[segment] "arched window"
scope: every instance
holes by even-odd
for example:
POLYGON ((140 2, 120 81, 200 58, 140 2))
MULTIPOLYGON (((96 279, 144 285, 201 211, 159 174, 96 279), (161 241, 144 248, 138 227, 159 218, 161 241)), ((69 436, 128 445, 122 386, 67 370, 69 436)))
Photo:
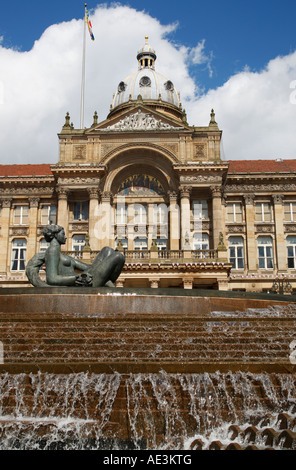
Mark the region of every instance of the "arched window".
POLYGON ((148 248, 148 239, 145 237, 139 238, 141 237, 136 237, 134 240, 134 250, 139 251, 143 250, 147 250, 148 248))
POLYGON ((244 269, 244 242, 243 237, 229 237, 228 241, 229 251, 229 262, 233 264, 232 270, 233 269, 244 269))
POLYGON ((258 263, 259 269, 273 269, 274 264, 273 259, 273 242, 271 237, 267 236, 261 236, 257 238, 258 254, 258 263))
POLYGON ((287 254, 288 268, 293 269, 295 269, 296 267, 296 236, 289 236, 286 238, 287 250, 287 254))
POLYGON ((14 239, 12 242, 12 248, 11 267, 11 271, 24 271, 25 269, 26 253, 27 243, 26 239, 14 239))

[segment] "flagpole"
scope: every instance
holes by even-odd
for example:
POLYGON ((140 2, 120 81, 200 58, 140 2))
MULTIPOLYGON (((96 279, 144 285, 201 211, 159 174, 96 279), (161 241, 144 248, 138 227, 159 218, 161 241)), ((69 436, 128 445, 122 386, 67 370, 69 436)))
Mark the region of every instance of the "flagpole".
POLYGON ((83 45, 82 66, 82 73, 81 94, 81 102, 80 123, 80 128, 83 129, 84 127, 84 103, 85 83, 85 59, 86 39, 86 11, 87 5, 85 2, 84 26, 83 39, 83 45))

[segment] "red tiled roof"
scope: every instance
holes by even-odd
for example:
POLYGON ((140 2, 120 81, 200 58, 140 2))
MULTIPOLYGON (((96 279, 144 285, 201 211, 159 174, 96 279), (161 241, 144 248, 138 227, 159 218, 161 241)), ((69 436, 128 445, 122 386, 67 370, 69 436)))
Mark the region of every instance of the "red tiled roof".
MULTIPOLYGON (((254 173, 259 173, 263 172, 270 173, 283 173, 296 172, 296 160, 290 159, 282 160, 243 160, 229 161, 229 173, 245 173, 249 172, 254 173)), ((49 164, 32 164, 22 165, 15 164, 11 165, 0 165, 0 176, 52 176, 51 165, 49 164)))
POLYGON ((292 172, 296 171, 296 160, 285 159, 279 160, 255 160, 229 161, 229 173, 245 173, 249 172, 254 173, 259 173, 263 172, 270 173, 275 173, 292 172))
POLYGON ((0 165, 0 176, 45 176, 52 175, 50 164, 32 164, 22 165, 15 164, 13 165, 0 165))

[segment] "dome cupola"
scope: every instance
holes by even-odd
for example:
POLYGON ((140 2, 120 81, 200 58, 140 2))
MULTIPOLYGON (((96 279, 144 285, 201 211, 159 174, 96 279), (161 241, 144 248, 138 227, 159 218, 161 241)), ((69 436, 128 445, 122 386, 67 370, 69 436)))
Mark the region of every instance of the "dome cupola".
POLYGON ((145 39, 145 45, 138 51, 137 58, 139 65, 139 70, 145 68, 150 68, 155 69, 156 54, 154 50, 152 49, 148 43, 148 36, 146 36, 145 39))
POLYGON ((113 102, 110 108, 109 116, 113 115, 124 108, 141 99, 145 105, 179 118, 183 116, 183 113, 179 94, 176 90, 173 82, 155 70, 156 54, 154 49, 149 45, 147 35, 144 46, 137 52, 138 69, 135 73, 127 77, 118 84, 116 92, 113 98, 113 102))

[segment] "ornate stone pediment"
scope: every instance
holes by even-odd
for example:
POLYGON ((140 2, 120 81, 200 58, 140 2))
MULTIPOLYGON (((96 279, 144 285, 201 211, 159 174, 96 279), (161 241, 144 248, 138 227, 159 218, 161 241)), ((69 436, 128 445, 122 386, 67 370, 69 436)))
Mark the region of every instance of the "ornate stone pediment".
POLYGON ((151 113, 146 113, 140 109, 135 112, 127 115, 115 123, 104 128, 100 128, 100 131, 109 132, 143 131, 176 130, 180 130, 184 128, 181 126, 175 126, 166 122, 158 118, 151 113))

